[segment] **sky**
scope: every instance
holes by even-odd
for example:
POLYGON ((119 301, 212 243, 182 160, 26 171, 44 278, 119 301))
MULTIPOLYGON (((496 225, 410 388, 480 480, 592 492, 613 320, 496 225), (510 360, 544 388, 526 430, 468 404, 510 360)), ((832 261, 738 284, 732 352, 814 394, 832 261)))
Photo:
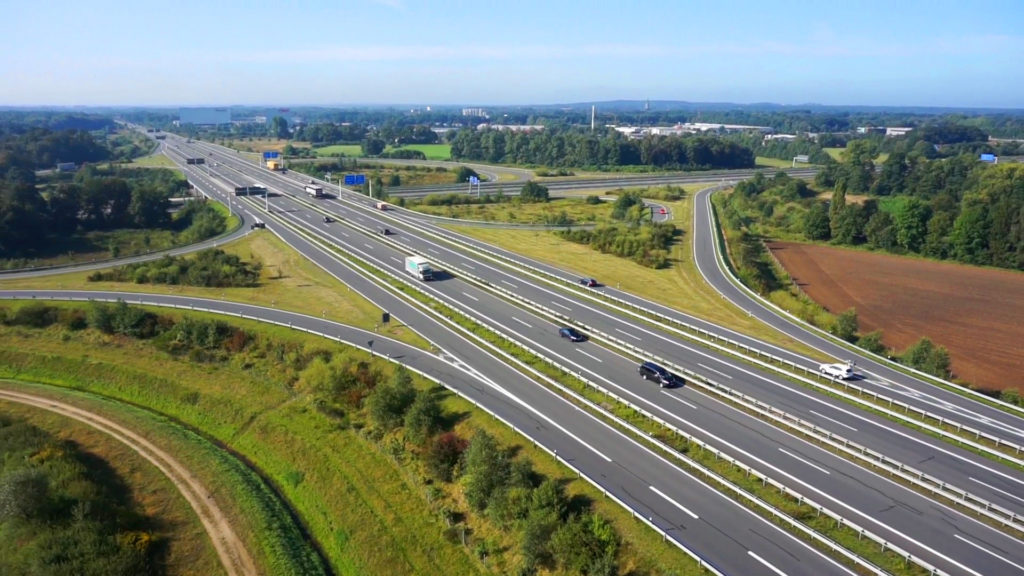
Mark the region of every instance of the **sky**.
POLYGON ((0 106, 71 105, 101 106, 292 105, 406 104, 411 105, 528 105, 610 100, 681 100, 697 102, 1024 108, 1024 0, 837 1, 637 0, 576 2, 521 0, 494 2, 437 0, 213 1, 4 0, 0 28, 0 106))

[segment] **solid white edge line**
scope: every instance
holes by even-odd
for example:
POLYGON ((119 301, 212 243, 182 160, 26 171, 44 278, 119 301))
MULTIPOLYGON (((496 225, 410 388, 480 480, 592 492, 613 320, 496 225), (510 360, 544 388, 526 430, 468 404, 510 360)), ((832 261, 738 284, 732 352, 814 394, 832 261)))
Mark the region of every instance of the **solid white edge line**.
POLYGON ((958 534, 954 534, 954 538, 966 543, 1016 568, 1024 572, 1024 566, 1015 563, 967 539, 962 537, 958 534))
POLYGON ((773 572, 779 576, 787 576, 787 574, 774 566, 770 563, 762 558, 752 551, 748 551, 748 555, 764 565, 773 572))
POLYGON ((783 453, 795 459, 828 475, 830 475, 829 471, 815 464, 780 447, 778 450, 783 453))
POLYGON ((733 376, 724 373, 709 367, 703 364, 699 363, 697 365, 704 369, 715 373, 721 376, 731 379, 733 379, 733 376))
POLYGON ((857 428, 851 426, 832 418, 819 413, 813 410, 808 410, 809 413, 814 414, 820 417, 830 421, 834 423, 847 428, 857 433, 857 428))
POLYGON ((662 393, 679 402, 694 409, 698 409, 699 407, 683 399, 664 390, 662 390, 662 393))
POLYGON ((699 519, 699 516, 658 489, 654 486, 650 486, 650 489, 655 493, 663 498, 690 516, 694 519, 699 519))

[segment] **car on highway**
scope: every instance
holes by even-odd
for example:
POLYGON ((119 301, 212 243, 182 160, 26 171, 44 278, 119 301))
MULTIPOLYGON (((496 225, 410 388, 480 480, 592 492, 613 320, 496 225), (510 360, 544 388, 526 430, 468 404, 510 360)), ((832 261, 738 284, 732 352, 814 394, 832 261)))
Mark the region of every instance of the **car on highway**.
POLYGON ((660 387, 672 387, 680 380, 673 373, 650 361, 646 361, 638 366, 638 371, 642 378, 649 381, 653 381, 658 383, 660 387))
POLYGON ((854 378, 854 373, 852 365, 848 363, 833 363, 831 364, 822 364, 818 367, 821 374, 833 379, 840 379, 844 380, 854 378))
POLYGON ((325 223, 329 223, 334 222, 334 219, 332 217, 328 216, 324 216, 323 218, 323 222, 325 223))
POLYGON ((663 214, 661 215, 667 214, 667 210, 665 207, 661 207, 659 210, 659 214, 663 214))
POLYGON ((262 229, 266 227, 265 223, 263 222, 256 222, 251 224, 250 229, 255 229, 259 228, 262 229))
POLYGON ((575 329, 571 327, 563 327, 559 329, 559 333, 560 337, 565 338, 573 342, 580 342, 585 340, 585 336, 581 333, 575 329))
POLYGON ((600 284, 596 279, 592 278, 581 278, 578 282, 582 285, 588 287, 598 287, 600 284))
POLYGON ((382 235, 387 236, 392 234, 392 232, 389 228, 385 227, 378 227, 377 229, 378 233, 382 235))

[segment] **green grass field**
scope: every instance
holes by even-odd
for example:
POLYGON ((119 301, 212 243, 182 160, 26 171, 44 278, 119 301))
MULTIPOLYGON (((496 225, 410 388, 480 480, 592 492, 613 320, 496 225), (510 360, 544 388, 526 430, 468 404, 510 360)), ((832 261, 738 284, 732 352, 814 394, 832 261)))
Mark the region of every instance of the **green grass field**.
POLYGON ((505 222, 523 224, 540 224, 549 223, 552 216, 556 216, 563 211, 572 218, 573 224, 584 224, 610 221, 612 203, 590 204, 585 203, 582 197, 552 198, 549 203, 521 203, 516 201, 488 204, 441 206, 435 206, 419 204, 406 204, 407 208, 423 213, 453 218, 482 221, 505 222))
POLYGON ((329 156, 342 155, 350 157, 363 157, 362 147, 356 143, 355 145, 334 145, 315 148, 312 151, 318 156, 329 156))
POLYGON ((165 154, 157 154, 134 159, 129 166, 134 167, 167 168, 174 169, 181 179, 185 179, 184 175, 179 171, 177 170, 177 166, 165 154))
MULTIPOLYGON (((834 159, 841 162, 843 157, 844 148, 832 147, 827 147, 823 149, 834 159)), ((873 161, 878 165, 885 162, 889 155, 889 153, 884 152, 879 154, 877 158, 873 161)))
POLYGON ((792 168, 793 164, 792 160, 785 160, 758 156, 756 159, 756 167, 782 168, 792 168))
MULTIPOLYGON (((113 470, 129 489, 135 510, 153 520, 151 532, 164 551, 161 560, 168 574, 225 574, 202 524, 188 503, 167 477, 148 461, 126 445, 107 434, 75 420, 42 409, 0 400, 0 413, 22 418, 60 439, 76 443, 82 451, 97 457, 113 470)), ((0 387, 13 387, 8 383, 0 382, 0 387)))
POLYGON ((436 160, 445 161, 451 159, 451 144, 408 144, 398 148, 389 146, 386 151, 398 149, 418 150, 424 153, 427 160, 436 160))

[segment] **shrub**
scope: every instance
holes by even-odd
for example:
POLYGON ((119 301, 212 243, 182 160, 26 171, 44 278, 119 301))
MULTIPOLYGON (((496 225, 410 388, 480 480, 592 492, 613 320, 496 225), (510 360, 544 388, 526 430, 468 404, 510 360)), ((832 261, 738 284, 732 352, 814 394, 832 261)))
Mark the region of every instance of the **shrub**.
POLYGON ((452 480, 453 470, 467 447, 466 441, 453 432, 447 432, 436 437, 429 446, 425 456, 425 462, 428 472, 437 479, 448 482, 452 480))

